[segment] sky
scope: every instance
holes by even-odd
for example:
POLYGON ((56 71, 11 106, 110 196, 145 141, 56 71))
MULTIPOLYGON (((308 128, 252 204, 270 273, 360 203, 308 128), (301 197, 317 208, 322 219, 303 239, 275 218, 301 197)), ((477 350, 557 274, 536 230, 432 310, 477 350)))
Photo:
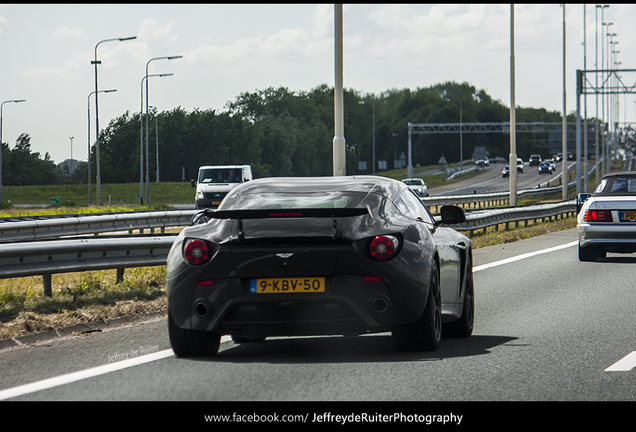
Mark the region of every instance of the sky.
MULTIPOLYGON (((69 158, 87 160, 89 126, 92 143, 95 139, 95 82, 95 46, 102 40, 136 36, 135 40, 102 42, 98 48, 98 90, 117 89, 113 93, 98 93, 100 130, 125 112, 138 113, 142 105, 142 80, 146 73, 175 75, 149 78, 148 104, 161 112, 180 107, 189 112, 195 109, 224 111, 240 94, 281 86, 293 91, 309 91, 322 84, 334 86, 334 4, 51 4, 0 4, 0 102, 25 98, 25 103, 5 103, 2 110, 2 140, 13 148, 20 133, 30 134, 32 152, 48 153, 57 164, 69 158), (184 56, 175 60, 152 59, 169 56, 184 56)), ((344 87, 365 94, 380 94, 388 90, 425 88, 445 81, 467 82, 510 107, 511 96, 510 61, 510 4, 345 4, 343 14, 344 36, 344 87)), ((563 112, 563 10, 560 4, 524 4, 515 6, 515 105, 563 112)), ((622 69, 636 69, 633 59, 636 52, 636 4, 612 4, 602 12, 593 5, 566 4, 566 111, 576 111, 576 69, 595 69, 596 57, 596 29, 613 32, 615 57, 622 69)), ((632 94, 619 97, 619 121, 636 121, 636 98, 632 94)), ((625 85, 635 86, 636 73, 624 73, 625 85)), ((596 103, 588 97, 588 116, 595 115, 596 103)), ((423 120, 415 118, 407 120, 416 124, 423 120)))

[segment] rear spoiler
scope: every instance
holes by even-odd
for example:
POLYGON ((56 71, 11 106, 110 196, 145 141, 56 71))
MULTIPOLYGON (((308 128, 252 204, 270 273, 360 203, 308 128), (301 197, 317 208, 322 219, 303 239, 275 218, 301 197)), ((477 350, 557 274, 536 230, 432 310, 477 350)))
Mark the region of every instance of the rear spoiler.
POLYGON ((371 211, 368 206, 361 208, 310 208, 288 209, 257 209, 235 210, 216 210, 208 209, 196 214, 193 218, 193 224, 205 223, 211 219, 230 219, 237 220, 238 224, 238 235, 240 240, 244 240, 244 234, 242 221, 246 219, 264 219, 287 218, 332 218, 333 229, 332 238, 334 240, 340 236, 338 227, 337 218, 367 215, 371 216, 371 211))
POLYGON ((351 217, 365 215, 370 215, 372 211, 367 207, 357 207, 355 208, 310 208, 288 209, 254 209, 232 210, 217 210, 207 209, 202 212, 204 216, 211 219, 257 219, 280 218, 303 218, 307 217, 320 218, 328 218, 351 217))

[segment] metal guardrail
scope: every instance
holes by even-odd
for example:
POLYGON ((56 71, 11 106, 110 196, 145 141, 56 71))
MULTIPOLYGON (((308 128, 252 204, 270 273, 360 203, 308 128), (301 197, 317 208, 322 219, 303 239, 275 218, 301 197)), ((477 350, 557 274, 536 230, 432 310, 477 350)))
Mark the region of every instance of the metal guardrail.
POLYGON ((499 225, 503 224, 505 229, 509 229, 509 224, 514 224, 518 226, 520 222, 524 222, 526 226, 530 220, 542 220, 556 218, 565 216, 576 215, 577 211, 576 200, 558 203, 538 205, 523 207, 508 208, 493 210, 486 210, 467 212, 465 223, 455 225, 452 227, 459 231, 468 231, 470 237, 477 230, 485 230, 490 227, 495 226, 497 230, 499 225))
MULTIPOLYGON (((497 192, 482 194, 472 194, 448 196, 432 196, 419 198, 423 203, 429 207, 433 213, 437 213, 437 210, 433 211, 432 207, 436 209, 443 205, 458 205, 463 206, 467 204, 471 205, 475 208, 483 204, 500 206, 509 205, 510 194, 509 190, 504 192, 497 192)), ((527 200, 545 198, 562 192, 562 186, 551 186, 553 187, 536 188, 518 191, 517 198, 527 200)), ((568 182, 568 189, 572 187, 576 186, 576 180, 568 182)))
POLYGON ((190 225, 193 216, 198 210, 189 210, 185 211, 164 211, 142 212, 90 215, 79 215, 47 218, 43 219, 37 218, 16 221, 11 219, 0 222, 0 243, 30 240, 57 238, 67 236, 72 236, 120 232, 127 231, 131 234, 136 230, 143 234, 146 229, 153 234, 157 228, 163 234, 166 228, 190 225))
MULTIPOLYGON (((45 295, 51 296, 51 274, 97 270, 116 269, 118 282, 122 279, 125 268, 165 265, 168 253, 176 235, 131 235, 53 238, 89 233, 93 234, 126 230, 156 228, 188 225, 195 211, 177 212, 152 212, 132 214, 128 217, 80 216, 69 223, 69 218, 58 218, 41 221, 6 222, 0 223, 0 231, 4 243, 0 244, 0 279, 42 275, 45 295), (4 235, 11 235, 13 240, 4 239, 4 235)), ((459 231, 468 231, 471 235, 476 230, 504 224, 507 230, 509 223, 557 217, 564 214, 576 213, 576 202, 572 202, 467 212, 466 223, 453 226, 459 231)), ((448 196, 447 200, 457 199, 448 196)))
POLYGON ((44 279, 44 291, 47 296, 51 296, 51 275, 54 274, 95 270, 118 269, 117 280, 121 280, 124 268, 165 265, 168 253, 177 235, 167 235, 165 236, 119 236, 59 239, 40 241, 29 241, 12 243, 0 245, 0 279, 42 275, 44 279))

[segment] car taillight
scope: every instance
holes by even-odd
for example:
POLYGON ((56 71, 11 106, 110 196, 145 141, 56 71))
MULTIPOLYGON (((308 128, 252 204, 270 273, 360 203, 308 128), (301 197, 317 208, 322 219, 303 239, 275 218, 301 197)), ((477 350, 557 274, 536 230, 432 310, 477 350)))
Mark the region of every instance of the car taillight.
POLYGON ((609 210, 586 210, 584 217, 584 222, 613 222, 611 211, 609 210))
POLYGON ((384 261, 390 259, 396 252, 398 244, 398 240, 394 237, 390 236, 376 236, 371 242, 369 246, 369 250, 372 256, 380 261, 384 261))
POLYGON ((201 240, 194 239, 188 241, 184 249, 184 255, 188 263, 192 265, 198 265, 203 263, 209 258, 210 254, 210 250, 206 242, 201 240))

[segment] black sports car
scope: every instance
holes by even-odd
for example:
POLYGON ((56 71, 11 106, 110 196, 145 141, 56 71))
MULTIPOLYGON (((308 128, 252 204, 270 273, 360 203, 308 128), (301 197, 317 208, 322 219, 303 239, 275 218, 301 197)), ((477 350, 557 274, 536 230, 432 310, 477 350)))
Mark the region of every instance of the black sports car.
POLYGON ((443 327, 444 335, 467 337, 473 333, 474 299, 471 244, 469 239, 448 226, 465 220, 463 209, 445 205, 441 211, 441 221, 437 222, 408 186, 399 181, 377 176, 342 177, 268 178, 251 181, 232 189, 217 210, 206 209, 193 217, 193 225, 184 229, 174 243, 167 260, 167 283, 169 334, 173 350, 177 356, 215 355, 218 351, 221 335, 229 334, 237 343, 261 341, 270 336, 321 335, 353 335, 391 331, 397 350, 435 350, 439 346, 443 327))

